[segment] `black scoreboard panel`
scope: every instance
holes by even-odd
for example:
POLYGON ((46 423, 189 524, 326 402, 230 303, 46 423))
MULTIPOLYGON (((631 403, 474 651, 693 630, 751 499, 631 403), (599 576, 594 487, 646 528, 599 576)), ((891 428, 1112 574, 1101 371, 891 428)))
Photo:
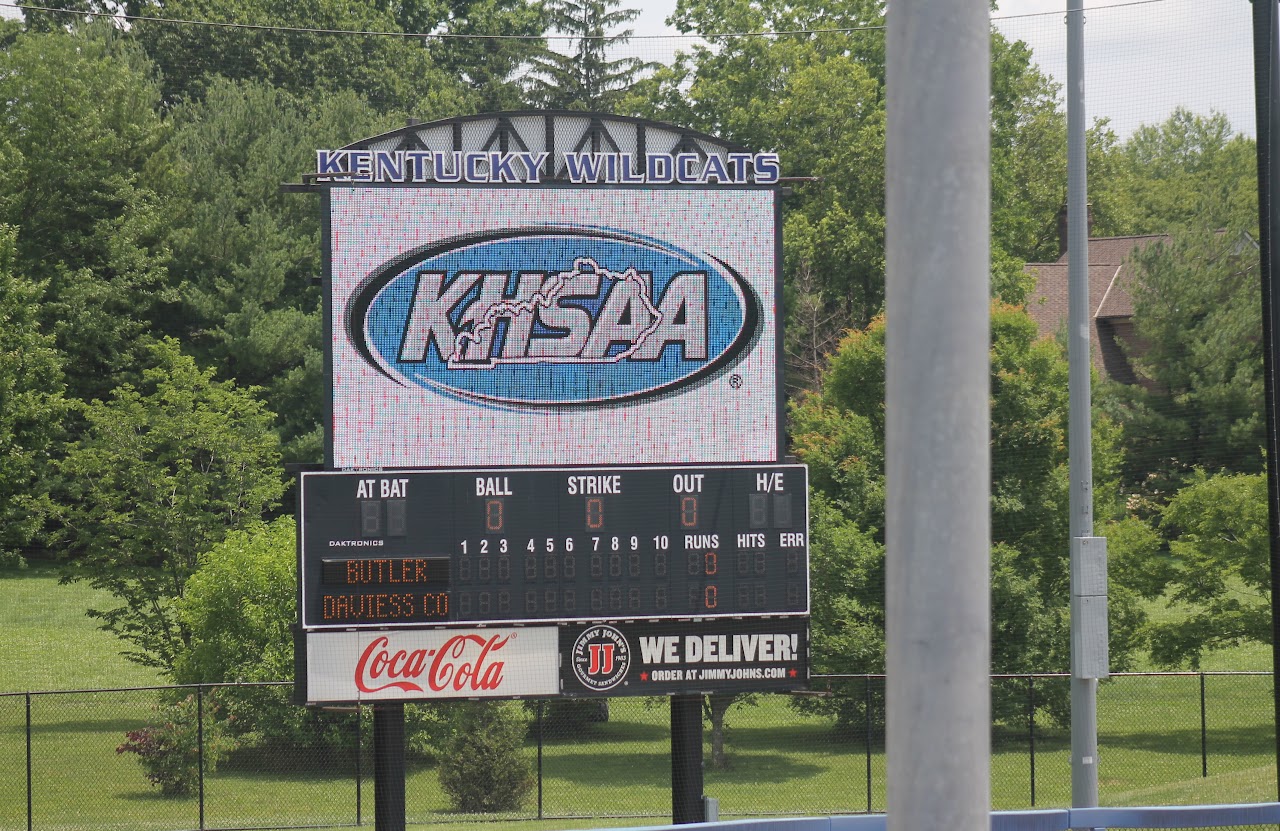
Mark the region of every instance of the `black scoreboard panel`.
POLYGON ((640 619, 807 614, 809 610, 807 468, 799 465, 747 465, 741 466, 546 469, 409 472, 319 472, 302 474, 299 518, 303 625, 307 628, 414 625, 493 622, 640 619))

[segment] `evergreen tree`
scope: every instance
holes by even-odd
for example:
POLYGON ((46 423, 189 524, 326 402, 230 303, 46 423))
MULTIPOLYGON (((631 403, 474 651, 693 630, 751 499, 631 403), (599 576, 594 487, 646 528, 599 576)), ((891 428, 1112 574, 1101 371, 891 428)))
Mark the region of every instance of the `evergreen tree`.
POLYGON ((1260 333, 1262 325, 1257 273, 1259 254, 1246 221, 1223 230, 1205 226, 1176 230, 1169 244, 1156 244, 1134 254, 1138 282, 1133 291, 1135 332, 1145 348, 1134 362, 1146 385, 1107 388, 1101 398, 1125 427, 1128 479, 1158 503, 1179 486, 1193 468, 1254 472, 1262 469, 1264 440, 1264 380, 1260 333))
POLYGON ((321 417, 323 398, 320 290, 311 280, 321 272, 320 225, 315 197, 280 192, 280 182, 297 181, 314 163, 315 148, 333 147, 398 126, 394 120, 376 113, 352 91, 299 98, 261 82, 235 82, 215 78, 203 99, 177 107, 170 118, 171 136, 148 170, 171 206, 166 239, 170 272, 180 279, 181 315, 173 314, 171 329, 181 334, 190 355, 241 385, 262 387, 262 399, 276 416, 288 461, 318 461, 322 456, 321 417))
POLYGON ((528 93, 531 100, 541 106, 553 109, 569 109, 593 111, 614 111, 632 85, 647 71, 656 66, 635 57, 609 58, 612 48, 628 42, 632 34, 632 29, 618 31, 617 27, 635 20, 639 13, 637 9, 618 9, 618 0, 549 0, 546 8, 551 29, 569 38, 573 53, 565 54, 551 49, 532 59, 528 93))

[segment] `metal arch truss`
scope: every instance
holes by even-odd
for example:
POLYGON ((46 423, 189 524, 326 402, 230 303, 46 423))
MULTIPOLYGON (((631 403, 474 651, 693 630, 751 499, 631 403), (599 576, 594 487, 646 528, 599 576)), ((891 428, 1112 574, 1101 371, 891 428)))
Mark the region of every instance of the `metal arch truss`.
POLYGON ((588 112, 530 110, 458 117, 423 123, 416 123, 347 145, 341 150, 454 152, 469 153, 512 153, 547 154, 536 179, 525 178, 525 184, 561 184, 571 181, 565 154, 606 153, 631 156, 639 167, 649 154, 679 155, 692 154, 701 162, 714 155, 727 163, 729 154, 747 153, 746 148, 704 133, 646 119, 588 112))

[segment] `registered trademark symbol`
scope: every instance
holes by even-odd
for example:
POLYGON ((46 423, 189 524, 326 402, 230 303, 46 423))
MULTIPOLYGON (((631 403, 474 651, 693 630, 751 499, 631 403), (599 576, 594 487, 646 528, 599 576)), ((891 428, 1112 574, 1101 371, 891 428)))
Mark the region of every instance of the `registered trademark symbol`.
POLYGON ((732 374, 729 379, 730 386, 735 390, 741 388, 743 384, 743 379, 741 375, 737 374, 732 374))

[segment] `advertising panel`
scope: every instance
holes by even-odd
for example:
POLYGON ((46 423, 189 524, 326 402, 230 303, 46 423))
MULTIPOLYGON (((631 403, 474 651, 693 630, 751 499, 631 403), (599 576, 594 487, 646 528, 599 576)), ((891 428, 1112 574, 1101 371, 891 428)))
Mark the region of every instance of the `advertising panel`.
POLYGON ((387 187, 333 184, 326 189, 329 207, 332 465, 337 468, 456 468, 493 466, 773 462, 779 458, 776 192, 759 188, 617 188, 445 186, 387 187))
POLYGON ((618 696, 731 693, 757 691, 785 691, 803 689, 808 685, 808 618, 779 618, 767 620, 712 620, 679 622, 623 621, 573 626, 561 630, 563 694, 567 696, 618 696))
POLYGON ((456 698, 609 697, 803 690, 808 684, 809 651, 807 618, 788 617, 771 619, 714 619, 687 621, 615 621, 555 626, 459 629, 311 632, 306 634, 306 701, 311 704, 452 699, 456 698))
POLYGON ((306 637, 307 699, 309 703, 466 698, 504 698, 555 695, 558 691, 558 634, 555 627, 527 627, 521 628, 425 629, 376 632, 355 631, 312 633, 306 637))

